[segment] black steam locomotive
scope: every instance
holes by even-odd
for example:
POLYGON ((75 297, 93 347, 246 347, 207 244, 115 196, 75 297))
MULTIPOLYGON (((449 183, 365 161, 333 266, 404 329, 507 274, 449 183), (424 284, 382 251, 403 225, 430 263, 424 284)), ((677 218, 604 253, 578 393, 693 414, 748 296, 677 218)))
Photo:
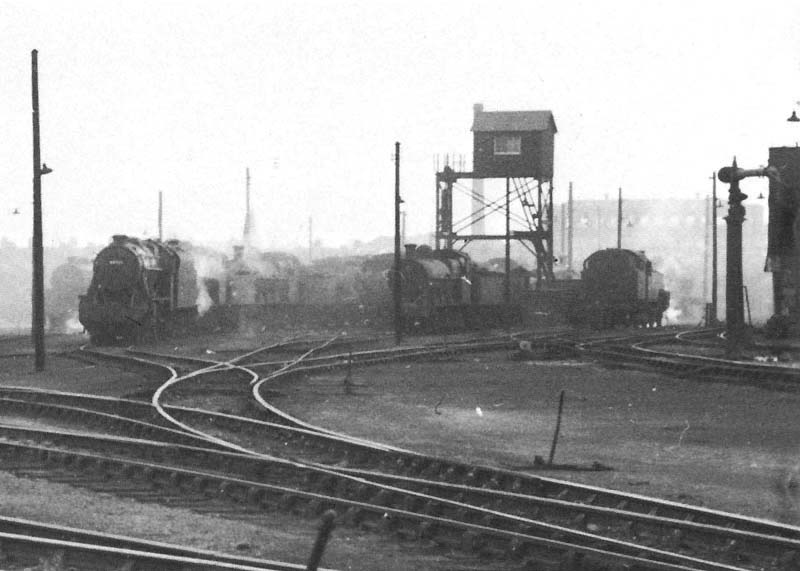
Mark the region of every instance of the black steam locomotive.
POLYGON ((140 340, 150 335, 157 336, 160 331, 196 317, 198 295, 197 276, 190 252, 179 241, 142 240, 122 235, 115 235, 111 244, 99 252, 93 264, 93 276, 87 292, 79 300, 79 320, 89 333, 94 344, 105 344, 123 340, 128 341, 140 340))
MULTIPOLYGON (((505 273, 474 262, 466 253, 450 250, 434 250, 427 246, 408 245, 400 267, 402 311, 407 328, 434 329, 448 329, 466 327, 488 326, 502 322, 510 309, 512 317, 521 315, 519 308, 529 290, 530 273, 522 268, 515 268, 510 275, 510 304, 505 303, 505 273)), ((358 287, 364 307, 392 307, 393 273, 393 256, 385 255, 368 259, 364 264, 358 287)))
POLYGON ((91 262, 86 258, 70 256, 66 262, 56 267, 50 275, 50 287, 45 294, 45 306, 49 332, 54 333, 65 333, 70 328, 70 322, 78 317, 78 297, 85 292, 91 280, 91 262))
MULTIPOLYGON (((95 258, 92 279, 86 295, 80 296, 79 318, 95 344, 135 341, 193 323, 199 314, 209 310, 210 321, 226 327, 254 320, 260 328, 313 322, 325 324, 390 324, 392 319, 392 293, 395 278, 401 279, 401 306, 407 329, 444 330, 502 325, 515 318, 520 321, 530 305, 552 299, 541 292, 531 292, 531 273, 520 266, 512 267, 508 280, 498 264, 484 265, 474 262, 466 253, 407 245, 398 276, 393 272, 394 256, 390 254, 332 261, 304 267, 296 258, 285 254, 246 252, 237 248, 233 259, 177 241, 163 242, 118 235, 95 258)), ((662 276, 642 252, 619 249, 598 250, 585 260, 581 279, 564 282, 578 286, 568 288, 567 314, 574 324, 605 328, 618 325, 659 326, 670 299, 662 276)))
POLYGON ((643 253, 625 249, 608 248, 591 254, 584 262, 578 303, 575 306, 571 316, 573 322, 585 324, 598 328, 607 328, 620 325, 649 326, 659 326, 670 301, 670 293, 664 289, 664 275, 653 269, 652 263, 643 253))

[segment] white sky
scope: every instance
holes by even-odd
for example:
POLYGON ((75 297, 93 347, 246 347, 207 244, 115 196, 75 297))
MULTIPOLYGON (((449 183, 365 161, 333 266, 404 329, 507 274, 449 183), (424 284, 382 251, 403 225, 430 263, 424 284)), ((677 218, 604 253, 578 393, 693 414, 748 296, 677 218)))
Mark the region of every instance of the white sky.
MULTIPOLYGON (((785 122, 800 97, 800 5, 796 2, 519 1, 515 2, 420 1, 146 2, 0 2, 0 234, 24 244, 31 226, 31 135, 30 50, 39 49, 42 158, 55 171, 43 178, 46 244, 69 239, 103 242, 113 233, 156 234, 157 191, 165 191, 165 233, 187 239, 221 241, 242 235, 245 168, 250 166, 257 224, 265 245, 305 244, 308 217, 313 215, 315 236, 329 245, 393 233, 394 141, 402 142, 402 193, 407 205, 409 234, 433 231, 435 203, 434 154, 471 153, 472 104, 481 101, 487 110, 552 109, 557 123, 555 181, 557 203, 565 199, 567 183, 574 180, 576 198, 614 197, 620 185, 627 198, 694 197, 710 192, 709 175, 737 155, 741 167, 766 165, 768 148, 800 141, 800 125, 785 122)), ((747 182, 757 192, 767 184, 747 182)))

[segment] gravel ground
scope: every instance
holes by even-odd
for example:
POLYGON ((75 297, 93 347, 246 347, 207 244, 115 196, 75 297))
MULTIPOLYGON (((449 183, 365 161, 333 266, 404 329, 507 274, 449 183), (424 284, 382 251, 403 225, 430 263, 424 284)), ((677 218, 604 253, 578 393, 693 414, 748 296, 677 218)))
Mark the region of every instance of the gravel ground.
MULTIPOLYGON (((95 493, 63 484, 15 477, 0 471, 0 498, 2 515, 47 522, 68 526, 136 537, 144 539, 236 554, 242 556, 287 561, 304 565, 316 536, 317 522, 276 512, 268 512, 266 521, 251 523, 227 519, 217 516, 199 514, 183 508, 168 508, 102 493, 95 493), (41 498, 47 498, 46 506, 42 505, 41 498)), ((375 534, 359 533, 347 528, 336 528, 321 563, 324 567, 343 570, 375 570, 398 571, 421 569, 435 571, 479 569, 483 571, 507 569, 503 564, 479 563, 476 559, 453 554, 445 558, 432 547, 413 543, 402 544, 375 534)), ((0 560, 0 569, 5 569, 0 560)))
MULTIPOLYGON (((26 478, 0 471, 0 514, 73 527, 238 554, 243 556, 305 563, 316 535, 318 521, 274 512, 254 523, 226 519, 219 516, 199 514, 183 508, 171 508, 77 488, 64 484, 26 478)), ((345 528, 336 528, 323 557, 322 565, 331 569, 404 571, 414 569, 437 571, 492 571, 509 568, 505 563, 482 561, 456 553, 443 554, 436 546, 417 543, 402 543, 373 534, 345 528)), ((159 384, 113 368, 92 365, 50 353, 45 372, 35 372, 31 355, 0 358, 0 386, 24 386, 107 395, 143 394, 159 384)), ((198 345, 231 348, 252 347, 253 340, 234 341, 205 338, 198 345)), ((61 350, 86 342, 79 335, 61 350)), ((182 352, 184 347, 174 344, 166 349, 182 352)), ((5 564, 0 558, 0 570, 15 569, 5 564)))
POLYGON ((565 391, 564 415, 554 461, 585 466, 598 462, 614 469, 606 472, 544 471, 539 474, 796 524, 800 523, 798 488, 800 461, 798 457, 800 394, 769 391, 756 388, 669 378, 658 374, 622 369, 608 369, 591 362, 569 361, 519 362, 502 353, 459 357, 450 362, 402 364, 357 371, 352 381, 358 386, 353 396, 344 393, 341 374, 319 375, 274 385, 275 404, 307 421, 351 434, 465 461, 519 469, 531 466, 535 456, 548 457, 555 427, 559 394, 565 391))
MULTIPOLYGON (((537 455, 547 458, 553 436, 559 392, 565 393, 564 415, 555 461, 585 466, 597 461, 614 469, 606 472, 546 471, 540 474, 797 524, 800 520, 798 493, 800 425, 796 422, 800 395, 713 383, 699 383, 625 369, 607 369, 589 361, 518 361, 508 352, 461 356, 445 362, 394 364, 352 372, 355 394, 344 394, 343 373, 319 375, 277 383, 272 390, 275 404, 308 421, 330 428, 412 449, 471 462, 526 470, 537 455)), ((89 492, 61 484, 19 478, 0 472, 0 513, 61 524, 258 557, 304 562, 314 538, 316 521, 271 512, 269 525, 236 521, 89 492)), ((405 545, 342 528, 336 529, 322 564, 339 569, 431 569, 492 569, 495 564, 438 555, 429 546, 405 545)), ((110 395, 139 393, 154 388, 154 383, 114 369, 92 366, 64 357, 50 356, 46 373, 34 373, 31 357, 0 359, 0 385, 22 385, 110 395)), ((206 337, 191 343, 173 343, 166 349, 178 352, 251 348, 257 340, 206 337)))

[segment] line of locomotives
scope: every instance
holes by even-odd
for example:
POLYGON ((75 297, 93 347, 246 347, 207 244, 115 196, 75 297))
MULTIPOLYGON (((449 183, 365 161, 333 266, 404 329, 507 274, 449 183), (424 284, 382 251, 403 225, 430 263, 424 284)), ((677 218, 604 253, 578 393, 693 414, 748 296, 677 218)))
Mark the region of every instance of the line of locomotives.
MULTIPOLYGON (((87 292, 79 297, 78 318, 96 345, 137 341, 190 327, 233 328, 248 324, 269 328, 298 324, 326 326, 389 325, 392 319, 393 254, 317 260, 305 266, 293 256, 281 253, 248 251, 237 246, 231 259, 213 251, 175 240, 163 241, 118 235, 96 255, 87 292)), ((495 266, 475 263, 465 252, 408 245, 401 264, 402 310, 406 328, 430 331, 488 327, 510 318, 522 323, 527 307, 538 293, 533 286, 534 275, 520 266, 510 271, 510 304, 505 304, 505 274, 495 266)), ((577 325, 608 327, 618 325, 658 326, 669 303, 669 293, 664 290, 663 278, 642 252, 608 248, 597 252, 585 260, 581 279, 564 281, 559 291, 565 319, 577 325)))

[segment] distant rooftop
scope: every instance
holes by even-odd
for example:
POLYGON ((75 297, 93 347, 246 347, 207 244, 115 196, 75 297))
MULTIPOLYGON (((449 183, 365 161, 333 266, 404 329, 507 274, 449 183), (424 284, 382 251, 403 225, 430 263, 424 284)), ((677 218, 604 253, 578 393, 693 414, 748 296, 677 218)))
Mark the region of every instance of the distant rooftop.
POLYGON ((548 110, 534 111, 501 111, 485 112, 475 109, 472 132, 513 131, 543 131, 551 129, 555 134, 557 130, 552 112, 548 110))

